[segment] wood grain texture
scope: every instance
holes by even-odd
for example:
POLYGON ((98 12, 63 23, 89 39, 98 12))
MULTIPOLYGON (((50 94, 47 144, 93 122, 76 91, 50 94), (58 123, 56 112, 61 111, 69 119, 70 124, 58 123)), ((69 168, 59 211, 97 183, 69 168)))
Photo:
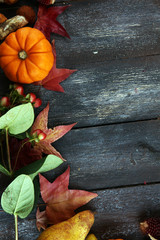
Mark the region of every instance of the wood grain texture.
POLYGON ((73 2, 72 7, 68 8, 58 19, 70 34, 71 40, 53 35, 56 39, 57 63, 58 68, 64 67, 79 70, 75 73, 62 84, 65 90, 65 94, 55 93, 42 89, 40 95, 44 103, 41 108, 49 101, 52 106, 50 113, 50 123, 65 123, 78 122, 78 126, 89 126, 119 122, 133 121, 146 119, 150 119, 159 117, 160 89, 159 79, 160 79, 160 56, 146 56, 149 55, 159 54, 159 40, 160 34, 159 23, 160 19, 159 14, 159 5, 157 1, 123 1, 118 0, 114 1, 84 1, 73 2), (114 60, 118 58, 130 58, 128 59, 118 60, 114 60), (139 57, 144 55, 145 57, 139 57))
MULTIPOLYGON (((158 184, 156 185, 150 185, 140 186, 125 188, 105 190, 101 191, 97 191, 98 197, 94 199, 84 207, 78 210, 90 209, 95 212, 95 222, 91 230, 98 238, 98 240, 105 240, 111 238, 123 238, 129 240, 138 239, 136 240, 148 239, 143 236, 139 228, 139 223, 145 219, 152 216, 156 216, 160 214, 159 205, 160 194, 159 191, 160 185, 158 184)), ((38 237, 39 233, 36 228, 35 219, 35 211, 30 214, 28 218, 23 220, 19 219, 19 240, 34 240, 38 237)), ((14 231, 13 216, 7 214, 0 210, 0 236, 2 240, 14 239, 14 231)))
POLYGON ((71 175, 70 184, 71 188, 77 188, 91 190, 103 189, 113 187, 138 184, 142 184, 145 182, 160 182, 160 122, 159 120, 155 121, 145 121, 141 122, 97 127, 78 129, 73 130, 52 145, 57 149, 68 162, 63 163, 59 168, 45 174, 46 177, 51 181, 65 170, 69 164, 71 168, 71 175))
POLYGON ((92 126, 104 124, 151 119, 159 117, 160 113, 160 68, 160 56, 147 57, 134 59, 118 60, 109 62, 97 63, 90 63, 83 65, 77 67, 78 71, 61 84, 65 90, 65 93, 56 93, 52 91, 48 91, 43 88, 39 91, 39 88, 35 88, 35 86, 27 86, 27 91, 37 91, 38 96, 42 98, 43 102, 42 106, 37 110, 39 111, 45 107, 48 101, 50 104, 49 122, 50 126, 61 124, 65 124, 74 122, 78 122, 77 127, 92 126))
MULTIPOLYGON (((160 2, 156 0, 106 0, 76 0, 64 2, 57 0, 57 4, 73 3, 63 14, 58 17, 59 22, 64 26, 71 37, 71 40, 52 34, 56 42, 57 60, 57 68, 66 68, 77 69, 79 70, 62 83, 66 93, 56 93, 30 85, 25 87, 27 91, 33 92, 42 98, 43 104, 36 112, 36 114, 46 106, 47 102, 50 102, 49 127, 62 124, 77 122, 75 128, 61 139, 54 143, 54 147, 59 151, 67 161, 56 170, 44 174, 51 182, 70 165, 71 167, 70 188, 83 189, 97 192, 99 197, 93 200, 82 209, 90 209, 96 212, 94 225, 92 230, 100 240, 105 240, 111 238, 123 238, 127 240, 136 239, 140 240, 145 239, 139 229, 139 222, 150 216, 160 215, 159 205, 160 169, 160 120, 146 121, 150 119, 154 119, 160 116, 160 30, 160 2), (143 185, 145 181, 148 185, 143 185)), ((35 210, 27 219, 19 220, 19 240, 36 239, 39 235, 35 225, 35 210)), ((0 210, 0 236, 2 240, 14 239, 14 218, 0 210)), ((9 16, 13 16, 20 5, 28 4, 27 0, 17 2, 12 9, 8 6, 0 6, 1 10, 9 16)), ((3 81, 0 87, 0 96, 5 95, 9 82, 1 71, 0 77, 3 81)), ((0 174, 1 192, 7 182, 5 178, 0 174)), ((31 4, 37 11, 37 1, 33 0, 31 4)))
POLYGON ((71 40, 64 39, 53 34, 53 38, 57 39, 56 45, 59 50, 60 58, 63 58, 71 67, 71 62, 74 66, 78 63, 85 64, 92 61, 93 63, 122 58, 130 58, 151 55, 160 54, 160 18, 159 13, 160 9, 160 5, 159 1, 153 0, 134 0, 136 1, 128 0, 106 0, 108 1, 100 0, 91 0, 89 1, 73 1, 71 7, 64 12, 58 19, 66 29, 71 36, 71 40), (62 48, 66 43, 67 47, 62 48))

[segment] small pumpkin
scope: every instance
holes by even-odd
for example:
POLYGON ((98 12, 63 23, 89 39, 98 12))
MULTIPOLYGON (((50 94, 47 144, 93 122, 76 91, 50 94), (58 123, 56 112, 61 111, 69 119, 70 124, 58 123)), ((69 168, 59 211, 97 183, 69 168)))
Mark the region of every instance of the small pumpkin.
POLYGON ((48 74, 52 67, 54 62, 54 58, 51 45, 42 32, 37 29, 29 27, 19 28, 16 32, 14 32, 8 35, 4 41, 0 46, 0 65, 3 70, 5 74, 11 81, 28 84, 34 82, 43 80, 48 74))

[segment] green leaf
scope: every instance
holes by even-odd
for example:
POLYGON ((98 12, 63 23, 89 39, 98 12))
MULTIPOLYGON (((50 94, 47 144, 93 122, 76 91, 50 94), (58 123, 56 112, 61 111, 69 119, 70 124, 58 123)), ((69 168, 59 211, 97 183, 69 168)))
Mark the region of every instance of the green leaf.
POLYGON ((30 177, 26 175, 22 174, 23 175, 18 176, 6 189, 3 193, 1 199, 1 204, 4 211, 10 214, 18 215, 20 218, 24 218, 28 216, 32 209, 34 204, 34 188, 33 183, 30 177))
POLYGON ((36 176, 33 181, 34 187, 34 193, 35 195, 33 209, 31 210, 33 210, 37 207, 38 199, 39 201, 40 191, 39 178, 40 177, 36 176))
POLYGON ((0 172, 1 172, 6 175, 10 176, 10 175, 9 171, 0 164, 0 172))
POLYGON ((24 132, 22 133, 14 135, 16 134, 10 134, 10 136, 13 136, 18 139, 22 140, 26 138, 27 137, 26 132, 24 132))
POLYGON ((30 128, 33 123, 34 119, 34 113, 33 108, 31 103, 26 103, 28 104, 23 104, 15 107, 11 109, 5 114, 1 117, 0 118, 0 129, 8 128, 10 134, 19 134, 26 131, 29 127, 30 128))
POLYGON ((33 180, 35 176, 39 173, 46 172, 53 169, 57 167, 64 162, 63 161, 61 158, 60 158, 54 155, 49 154, 46 158, 43 158, 32 163, 20 169, 15 172, 15 176, 18 176, 20 174, 25 174, 30 176, 32 180, 33 180))

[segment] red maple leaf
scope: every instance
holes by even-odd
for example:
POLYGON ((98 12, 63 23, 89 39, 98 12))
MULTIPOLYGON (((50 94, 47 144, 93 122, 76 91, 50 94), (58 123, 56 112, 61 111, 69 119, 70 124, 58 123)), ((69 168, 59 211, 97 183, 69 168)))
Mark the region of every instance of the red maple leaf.
POLYGON ((36 85, 40 85, 49 90, 61 92, 64 92, 64 90, 60 84, 59 83, 63 81, 67 78, 73 73, 78 70, 62 69, 57 69, 56 66, 56 53, 54 41, 53 39, 52 44, 52 49, 54 57, 54 64, 52 68, 47 77, 43 79, 43 80, 39 82, 35 82, 34 84, 36 85))
POLYGON ((36 28, 40 30, 46 37, 50 42, 50 34, 54 32, 55 33, 63 36, 66 37, 70 38, 68 34, 64 28, 56 19, 58 16, 60 14, 68 8, 70 6, 53 6, 48 8, 44 5, 41 5, 40 3, 37 16, 37 20, 34 26, 34 28, 36 28))
POLYGON ((39 114, 35 120, 34 124, 32 126, 31 131, 31 135, 35 130, 39 129, 41 130, 47 135, 45 139, 38 142, 39 143, 35 142, 34 149, 37 149, 35 150, 40 151, 46 154, 52 154, 57 156, 63 159, 61 155, 51 144, 60 138, 64 135, 69 131, 71 130, 71 128, 77 123, 75 123, 68 125, 63 125, 57 126, 52 129, 48 129, 47 124, 48 124, 48 120, 49 104, 47 104, 46 108, 43 109, 39 114))
POLYGON ((40 183, 40 187, 41 195, 43 200, 46 204, 46 208, 45 212, 43 211, 42 213, 38 212, 37 217, 37 228, 39 229, 42 227, 44 230, 46 227, 46 223, 51 224, 55 224, 66 220, 70 218, 75 215, 75 214, 74 210, 82 206, 87 203, 92 199, 98 196, 96 193, 93 193, 82 190, 72 190, 68 189, 69 183, 70 167, 68 167, 68 169, 61 175, 52 183, 51 183, 45 178, 40 174, 39 173, 40 183), (47 218, 47 223, 46 221, 47 218))
POLYGON ((30 139, 19 140, 13 137, 10 137, 9 142, 10 147, 11 165, 13 170, 15 171, 33 162, 42 158, 42 152, 37 149, 33 148, 30 142, 28 140, 30 139))

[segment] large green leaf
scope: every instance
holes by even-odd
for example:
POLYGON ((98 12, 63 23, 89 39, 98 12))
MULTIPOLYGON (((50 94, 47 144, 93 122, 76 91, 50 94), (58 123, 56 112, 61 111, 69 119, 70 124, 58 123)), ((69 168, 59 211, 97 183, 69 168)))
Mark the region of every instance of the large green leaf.
POLYGON ((35 176, 39 173, 46 172, 53 169, 57 167, 64 162, 63 161, 61 158, 60 158, 54 155, 49 154, 46 158, 43 158, 34 162, 33 163, 26 166, 15 172, 15 176, 17 176, 21 174, 25 174, 30 176, 32 180, 33 180, 35 176))
POLYGON ((1 172, 6 175, 10 175, 9 171, 0 164, 0 172, 1 172))
POLYGON ((1 199, 1 204, 4 211, 10 214, 18 215, 20 218, 24 218, 28 216, 32 209, 34 204, 34 188, 33 183, 30 177, 27 175, 21 174, 23 175, 18 176, 6 189, 3 193, 1 199))
POLYGON ((26 131, 29 127, 30 128, 33 123, 34 119, 34 112, 33 107, 31 103, 26 103, 28 104, 23 104, 15 107, 11 109, 5 114, 1 117, 0 118, 0 129, 8 128, 9 132, 12 134, 19 134, 26 131))

